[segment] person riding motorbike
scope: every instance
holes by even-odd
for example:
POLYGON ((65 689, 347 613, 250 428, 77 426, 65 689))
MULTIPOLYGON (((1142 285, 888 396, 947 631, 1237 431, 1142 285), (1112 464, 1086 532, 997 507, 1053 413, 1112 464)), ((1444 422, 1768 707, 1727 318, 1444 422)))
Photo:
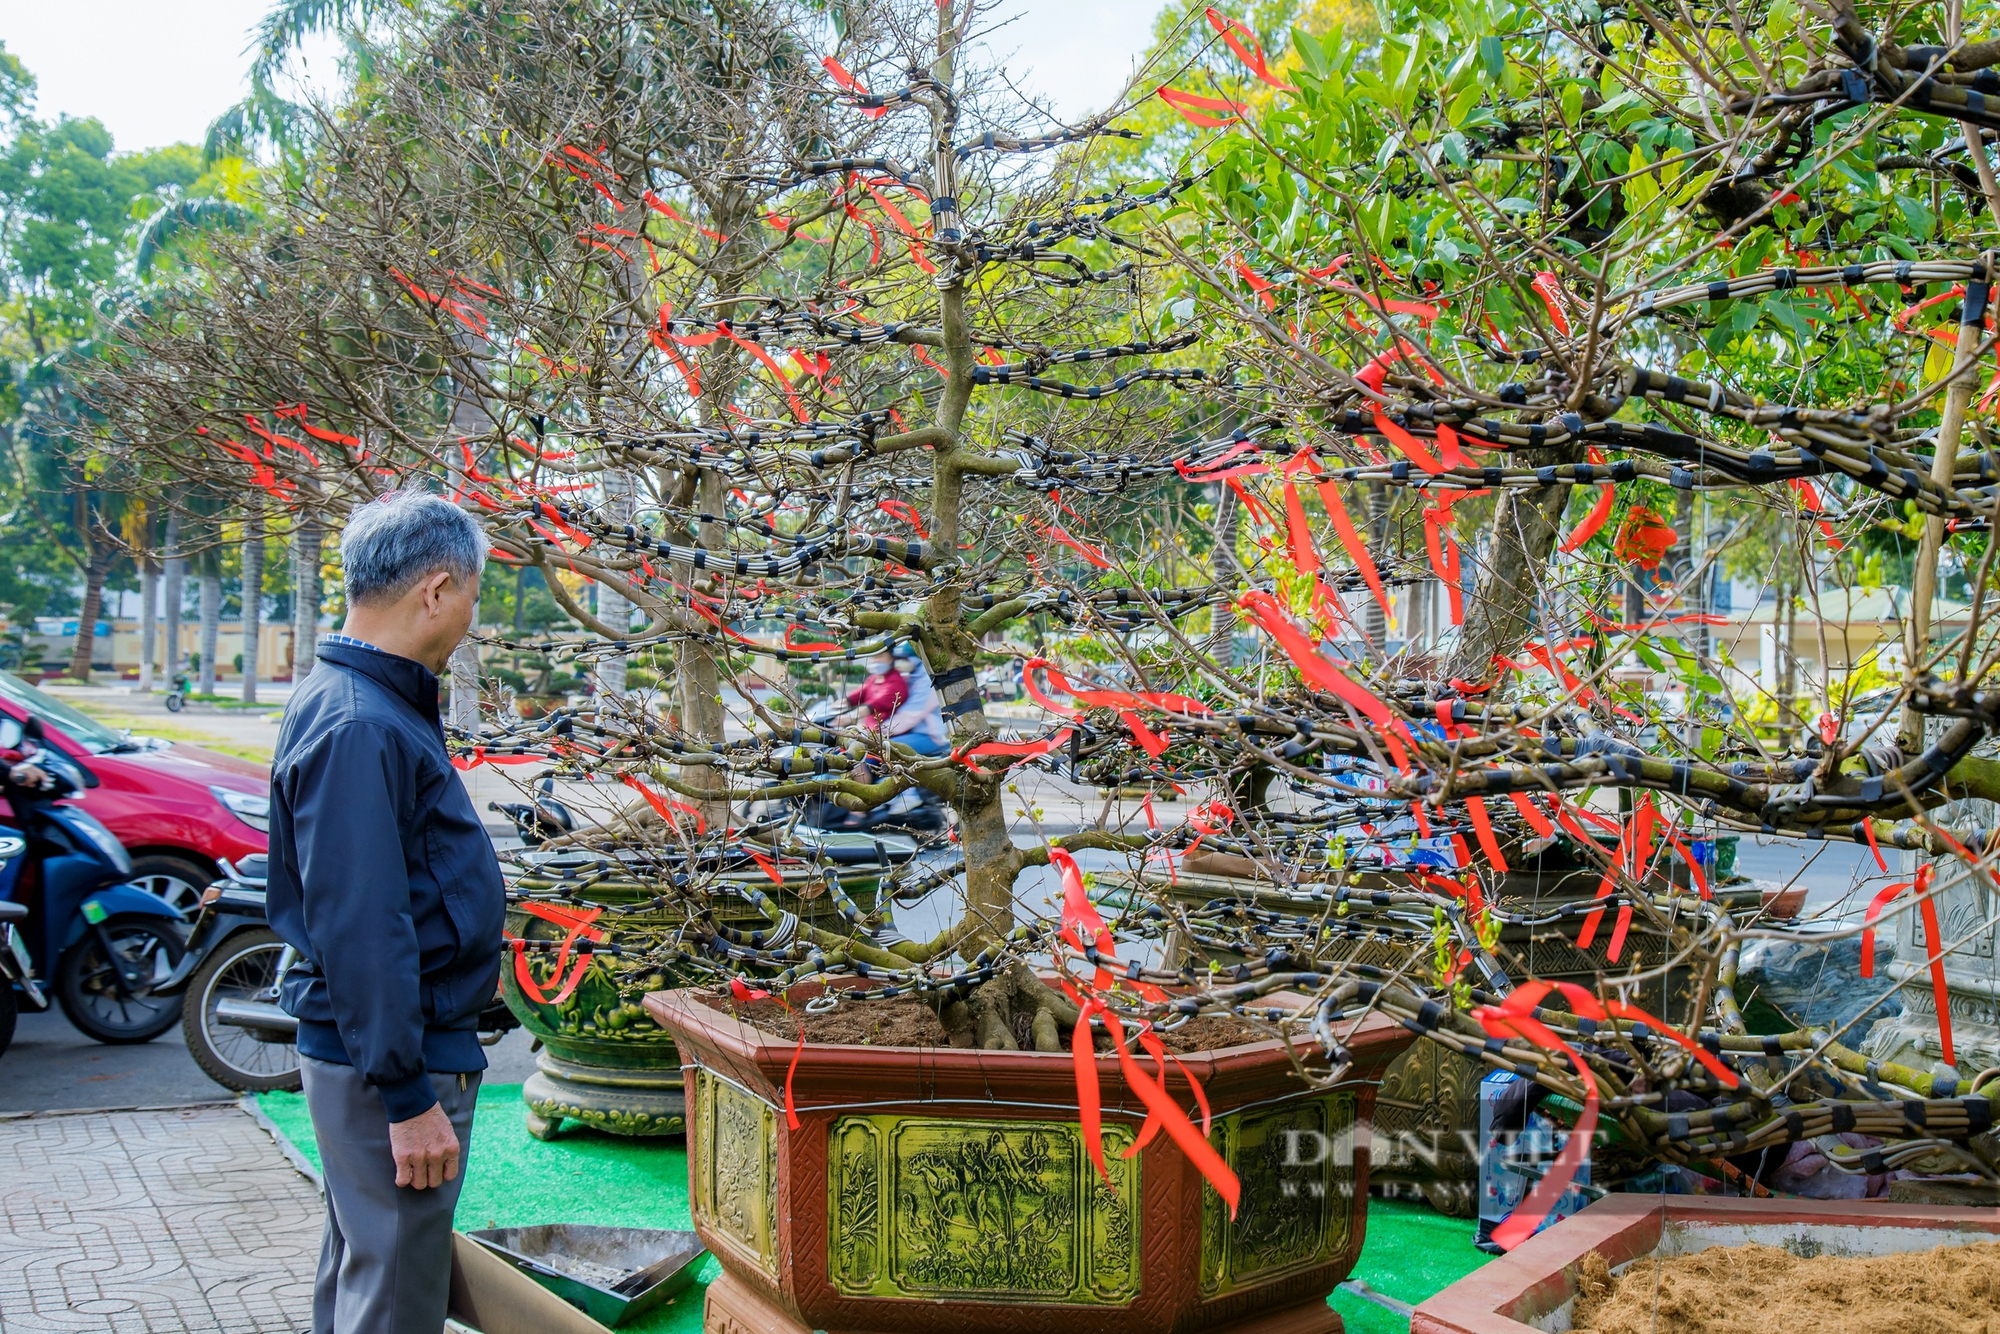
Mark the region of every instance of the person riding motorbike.
MULTIPOLYGON (((880 725, 888 740, 926 756, 945 755, 950 750, 939 697, 929 673, 914 645, 906 642, 896 645, 890 675, 905 681, 906 696, 880 725)), ((904 791, 878 810, 848 814, 839 827, 852 830, 891 827, 934 832, 943 827, 944 814, 941 800, 926 788, 918 787, 904 791)), ((862 782, 872 781, 875 765, 866 761, 854 769, 854 776, 862 782)))
POLYGON ((896 670, 895 659, 889 651, 885 650, 868 657, 866 664, 869 675, 862 685, 847 695, 848 705, 865 711, 864 725, 877 728, 889 720, 910 696, 909 685, 905 677, 896 670))
POLYGON ((79 787, 72 762, 49 748, 42 719, 31 714, 21 721, 22 742, 19 748, 21 759, 7 767, 3 788, 10 808, 18 823, 21 814, 17 792, 42 794, 56 792, 66 795, 79 787))
POLYGON ((895 742, 909 747, 920 755, 934 756, 946 753, 949 748, 940 699, 928 670, 914 644, 902 641, 894 649, 895 663, 907 680, 908 697, 888 719, 883 731, 895 742))

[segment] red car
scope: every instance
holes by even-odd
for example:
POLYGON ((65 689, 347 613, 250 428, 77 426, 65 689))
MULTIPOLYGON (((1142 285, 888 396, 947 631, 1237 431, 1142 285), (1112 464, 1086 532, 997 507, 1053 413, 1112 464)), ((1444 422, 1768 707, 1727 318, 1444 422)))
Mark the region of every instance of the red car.
POLYGON ((269 768, 189 744, 131 736, 97 721, 6 672, 0 670, 0 711, 21 720, 31 714, 43 722, 48 739, 77 761, 96 782, 84 795, 85 808, 117 837, 133 858, 135 883, 193 917, 201 892, 219 874, 218 859, 235 861, 268 848, 269 768))

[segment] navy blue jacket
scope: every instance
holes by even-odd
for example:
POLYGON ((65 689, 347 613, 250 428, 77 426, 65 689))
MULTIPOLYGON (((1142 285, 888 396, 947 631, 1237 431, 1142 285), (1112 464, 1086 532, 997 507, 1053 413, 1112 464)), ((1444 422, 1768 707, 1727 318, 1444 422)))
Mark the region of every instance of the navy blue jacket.
POLYGON ((476 1031, 477 1016, 495 997, 502 947, 504 888, 494 849, 444 745, 436 675, 415 661, 354 644, 322 644, 317 667, 293 695, 283 717, 272 774, 268 911, 272 927, 304 957, 282 980, 280 1004, 299 1020, 300 1054, 353 1067, 381 1091, 392 1123, 421 1114, 436 1102, 428 1073, 475 1073, 487 1065, 476 1031))

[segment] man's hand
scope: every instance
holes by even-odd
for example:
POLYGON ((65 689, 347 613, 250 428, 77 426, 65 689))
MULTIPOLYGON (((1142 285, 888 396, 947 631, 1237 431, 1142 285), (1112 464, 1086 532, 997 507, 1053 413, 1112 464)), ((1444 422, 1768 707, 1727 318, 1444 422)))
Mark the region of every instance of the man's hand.
POLYGON ((396 1167, 396 1185, 420 1190, 437 1187, 457 1177, 461 1146, 449 1119, 439 1104, 434 1104, 423 1113, 407 1120, 389 1124, 391 1148, 396 1167))

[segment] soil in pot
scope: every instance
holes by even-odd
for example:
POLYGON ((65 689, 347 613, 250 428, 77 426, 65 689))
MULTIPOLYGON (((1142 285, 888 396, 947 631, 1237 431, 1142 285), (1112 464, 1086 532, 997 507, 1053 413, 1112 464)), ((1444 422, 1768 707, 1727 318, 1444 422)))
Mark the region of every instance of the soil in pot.
POLYGON ((1614 1278, 1599 1252, 1584 1257, 1571 1327, 1580 1334, 1735 1334, 1754 1329, 1808 1331, 1812 1334, 1985 1334, 2000 1328, 2000 1243, 1979 1243, 1875 1257, 1798 1256, 1785 1249, 1756 1244, 1713 1248, 1655 1263, 1643 1258, 1614 1278))
MULTIPOLYGON (((771 999, 724 1007, 731 1016, 784 1040, 797 1041, 802 1020, 807 1043, 891 1047, 947 1047, 971 1048, 977 1045, 970 1028, 950 1034, 928 1001, 915 995, 886 1000, 853 1002, 822 1013, 812 1013, 799 1006, 788 1008, 771 999)), ((1267 1041, 1270 1035, 1238 1020, 1216 1016, 1201 1016, 1160 1036, 1167 1051, 1184 1054, 1267 1041)), ((1109 1051, 1109 1036, 1098 1034, 1098 1047, 1109 1051)), ((1069 1030, 1061 1029, 1062 1050, 1068 1050, 1069 1030)))

